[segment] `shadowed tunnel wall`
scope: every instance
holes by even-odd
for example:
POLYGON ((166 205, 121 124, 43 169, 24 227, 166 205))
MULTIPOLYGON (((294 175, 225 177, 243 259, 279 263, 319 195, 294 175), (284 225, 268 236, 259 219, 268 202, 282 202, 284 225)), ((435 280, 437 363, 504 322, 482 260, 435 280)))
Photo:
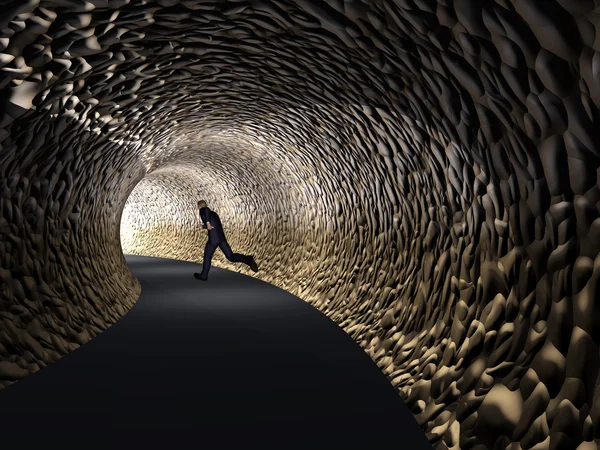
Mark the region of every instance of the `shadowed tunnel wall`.
MULTIPOLYGON (((220 213, 233 250, 255 254, 262 270, 255 275, 307 300, 334 320, 366 350, 400 393, 436 449, 596 449, 600 437, 598 284, 600 275, 600 147, 597 134, 600 99, 600 4, 593 0, 232 1, 166 0, 1 0, 0 23, 0 383, 5 387, 68 353, 118 320, 136 302, 141 288, 127 267, 122 251, 200 261, 206 237, 200 229, 194 203, 202 196, 220 213)), ((217 255, 216 265, 246 272, 217 255)))

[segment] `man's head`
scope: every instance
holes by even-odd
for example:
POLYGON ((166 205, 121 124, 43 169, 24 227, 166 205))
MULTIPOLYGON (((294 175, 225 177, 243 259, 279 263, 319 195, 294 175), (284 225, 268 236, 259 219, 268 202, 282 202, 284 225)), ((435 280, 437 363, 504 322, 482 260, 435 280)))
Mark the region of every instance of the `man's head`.
POLYGON ((207 204, 205 200, 201 200, 199 201, 198 202, 198 207, 201 208, 207 207, 207 204))

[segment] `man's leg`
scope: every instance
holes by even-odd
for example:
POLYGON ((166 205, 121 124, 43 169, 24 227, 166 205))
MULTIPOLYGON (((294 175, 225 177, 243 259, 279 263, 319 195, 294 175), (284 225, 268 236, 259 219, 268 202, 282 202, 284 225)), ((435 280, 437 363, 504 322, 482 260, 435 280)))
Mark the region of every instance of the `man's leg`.
POLYGON ((211 261, 215 251, 218 245, 211 242, 207 242, 205 247, 203 259, 203 269, 199 277, 206 279, 208 275, 211 265, 211 261))
POLYGON ((237 253, 233 253, 227 241, 223 241, 218 244, 228 260, 232 262, 241 262, 251 267, 254 272, 258 271, 258 267, 255 262, 253 256, 245 255, 237 253))

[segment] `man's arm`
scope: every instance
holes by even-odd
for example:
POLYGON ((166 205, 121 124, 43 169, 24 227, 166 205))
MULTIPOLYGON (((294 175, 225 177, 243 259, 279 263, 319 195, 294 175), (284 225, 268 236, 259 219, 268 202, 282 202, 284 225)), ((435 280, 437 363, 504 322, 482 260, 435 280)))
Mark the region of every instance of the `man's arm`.
POLYGON ((207 229, 206 218, 205 214, 206 210, 202 208, 199 210, 199 214, 202 222, 202 227, 203 229, 207 229))
POLYGON ((211 224, 210 221, 211 219, 210 214, 210 210, 207 208, 200 212, 200 216, 203 223, 202 229, 206 229, 211 230, 214 228, 211 224))
POLYGON ((210 221, 211 221, 211 215, 210 210, 207 215, 207 220, 206 224, 209 231, 210 230, 214 229, 210 221))

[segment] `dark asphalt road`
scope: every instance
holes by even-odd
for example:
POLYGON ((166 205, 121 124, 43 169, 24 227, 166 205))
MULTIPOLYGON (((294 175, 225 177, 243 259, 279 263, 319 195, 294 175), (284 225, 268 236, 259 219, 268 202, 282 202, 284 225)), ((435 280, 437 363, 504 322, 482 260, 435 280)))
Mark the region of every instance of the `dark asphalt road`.
POLYGON ((54 448, 101 449, 291 449, 432 450, 414 418, 396 392, 367 354, 338 326, 319 311, 289 293, 252 277, 212 267, 207 283, 195 279, 192 273, 202 268, 196 264, 157 258, 127 256, 129 265, 142 284, 142 295, 135 305, 118 323, 59 361, 0 391, 0 448, 5 449, 54 448))

